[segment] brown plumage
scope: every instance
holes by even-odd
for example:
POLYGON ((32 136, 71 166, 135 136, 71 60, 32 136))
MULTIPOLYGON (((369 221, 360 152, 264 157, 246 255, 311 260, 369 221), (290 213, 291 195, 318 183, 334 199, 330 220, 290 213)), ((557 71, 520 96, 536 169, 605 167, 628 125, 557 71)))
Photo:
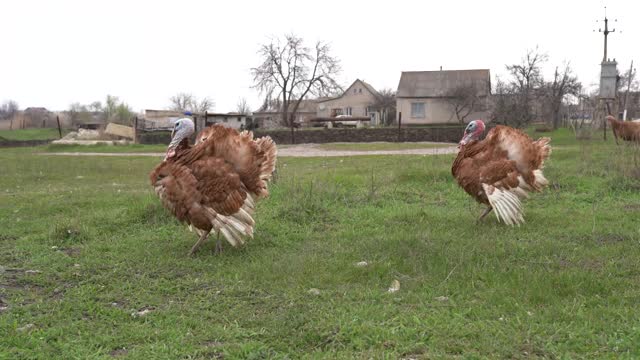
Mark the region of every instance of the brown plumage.
POLYGON ((618 137, 625 141, 640 142, 640 123, 634 122, 625 122, 616 120, 613 116, 609 115, 605 118, 609 122, 617 144, 618 142, 618 137))
POLYGON ((488 206, 487 210, 480 216, 479 221, 495 208, 497 218, 510 225, 524 223, 522 208, 520 199, 528 196, 527 191, 540 191, 549 184, 542 172, 544 161, 551 155, 550 138, 541 138, 535 141, 519 130, 505 126, 497 126, 491 129, 484 140, 478 141, 484 131, 484 123, 478 119, 470 123, 465 131, 465 135, 461 141, 459 152, 451 167, 452 174, 462 188, 477 201, 488 206))
MULTIPOLYGON (((191 251, 192 255, 212 230, 221 233, 232 246, 244 244, 246 237, 252 237, 255 223, 253 217, 256 201, 269 195, 268 184, 276 165, 277 151, 275 143, 268 137, 253 139, 253 133, 245 131, 241 132, 218 125, 214 125, 203 130, 198 134, 195 145, 190 147, 184 140, 180 141, 171 156, 156 167, 150 174, 150 181, 165 207, 172 212, 177 219, 196 229, 200 238, 191 251)), ((222 248, 219 240, 216 246, 217 252, 222 248)))

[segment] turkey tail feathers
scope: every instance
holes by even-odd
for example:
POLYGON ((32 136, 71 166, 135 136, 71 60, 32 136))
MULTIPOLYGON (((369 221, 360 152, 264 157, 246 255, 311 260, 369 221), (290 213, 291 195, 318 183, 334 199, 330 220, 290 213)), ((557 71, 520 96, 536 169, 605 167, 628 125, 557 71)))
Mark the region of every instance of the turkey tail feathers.
POLYGON ((547 137, 543 137, 534 142, 537 146, 538 146, 542 160, 540 168, 541 170, 543 167, 544 162, 551 154, 552 150, 550 145, 549 144, 551 140, 551 139, 547 137))
POLYGON ((217 213, 212 208, 207 208, 209 218, 214 229, 220 232, 231 245, 235 247, 245 244, 244 238, 247 237, 253 238, 254 228, 255 222, 252 216, 255 209, 255 204, 252 197, 248 194, 241 208, 235 213, 227 216, 217 213))
POLYGON ((494 209, 497 217, 499 221, 502 221, 508 225, 519 225, 525 222, 524 221, 522 207, 520 199, 517 193, 511 190, 505 190, 486 184, 482 184, 484 190, 487 195, 490 204, 494 209))
POLYGON ((267 182, 271 180, 276 166, 277 156, 277 150, 275 142, 268 136, 264 136, 255 140, 256 145, 262 157, 259 171, 259 175, 261 187, 261 191, 257 194, 259 198, 267 197, 269 195, 267 182))
POLYGON ((269 136, 265 136, 255 140, 260 150, 264 153, 264 158, 260 170, 260 178, 267 181, 271 180, 274 171, 276 166, 277 156, 277 150, 275 142, 269 136))

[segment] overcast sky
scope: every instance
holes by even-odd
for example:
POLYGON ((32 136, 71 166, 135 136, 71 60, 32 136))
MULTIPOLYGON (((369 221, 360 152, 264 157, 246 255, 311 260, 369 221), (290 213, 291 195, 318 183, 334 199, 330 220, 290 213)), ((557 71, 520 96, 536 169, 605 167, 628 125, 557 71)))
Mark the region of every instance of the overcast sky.
POLYGON ((2 52, 0 59, 0 100, 15 99, 21 107, 43 106, 51 110, 66 110, 71 102, 91 103, 111 93, 130 104, 135 111, 167 108, 169 97, 178 92, 190 92, 199 97, 208 96, 216 102, 215 112, 234 111, 239 98, 246 97, 253 109, 260 105, 260 96, 251 86, 250 68, 259 65, 258 47, 270 37, 292 32, 305 39, 309 45, 318 40, 329 42, 344 68, 340 78, 345 86, 359 77, 377 88, 397 88, 401 71, 471 69, 489 68, 494 82, 496 75, 504 75, 504 64, 520 61, 526 50, 538 46, 550 56, 544 72, 551 73, 554 65, 569 60, 584 84, 597 84, 603 51, 603 35, 594 31, 601 27, 605 4, 610 19, 617 18, 616 32, 609 35, 609 57, 618 59, 620 71, 626 71, 632 59, 640 66, 640 27, 637 16, 640 12, 640 1, 562 1, 558 0, 512 1, 333 1, 272 0, 260 1, 183 1, 0 0, 2 52))

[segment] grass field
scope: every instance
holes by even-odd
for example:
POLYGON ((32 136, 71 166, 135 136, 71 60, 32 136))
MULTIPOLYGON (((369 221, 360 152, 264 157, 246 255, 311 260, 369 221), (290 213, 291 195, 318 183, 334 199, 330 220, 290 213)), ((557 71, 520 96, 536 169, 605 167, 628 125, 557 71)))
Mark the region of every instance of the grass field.
POLYGON ((163 210, 146 177, 158 160, 144 157, 101 158, 36 156, 33 149, 0 149, 0 299, 0 359, 103 359, 310 358, 350 359, 355 358, 571 358, 612 359, 640 357, 640 227, 640 172, 633 162, 638 154, 632 148, 599 141, 577 143, 567 130, 536 135, 552 136, 555 149, 544 171, 552 186, 525 202, 526 225, 513 229, 497 223, 493 215, 477 226, 474 222, 482 209, 451 179, 450 168, 454 155, 424 156, 371 156, 344 158, 281 158, 270 198, 258 204, 256 237, 243 249, 227 249, 219 256, 213 255, 213 241, 207 242, 194 259, 186 256, 197 237, 163 210), (394 279, 401 283, 399 292, 386 291, 394 279))
POLYGON ((141 144, 111 145, 100 144, 92 145, 78 145, 56 144, 49 144, 41 149, 45 152, 85 152, 108 153, 162 153, 166 152, 168 144, 153 144, 149 145, 141 144))
MULTIPOLYGON (((40 140, 59 139, 59 132, 57 128, 34 128, 32 129, 4 130, 0 130, 0 137, 9 140, 40 140)), ((63 136, 68 133, 68 130, 62 130, 62 134, 63 136)))

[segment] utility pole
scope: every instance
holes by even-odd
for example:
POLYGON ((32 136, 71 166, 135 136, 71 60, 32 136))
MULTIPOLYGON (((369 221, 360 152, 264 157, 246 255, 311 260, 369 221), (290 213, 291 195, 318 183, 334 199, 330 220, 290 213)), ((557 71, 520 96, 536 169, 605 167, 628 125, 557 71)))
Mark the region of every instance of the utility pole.
MULTIPOLYGON (((604 34, 604 53, 601 65, 599 100, 598 111, 604 111, 604 106, 606 106, 606 111, 608 115, 611 115, 611 111, 609 102, 617 98, 617 83, 618 79, 617 68, 617 64, 616 60, 610 61, 607 56, 608 44, 608 35, 616 31, 615 29, 609 30, 608 21, 605 5, 604 30, 601 28, 597 31, 604 34)), ((604 140, 606 141, 607 122, 603 115, 602 119, 604 140)), ((617 23, 617 18, 613 20, 617 23)))
MULTIPOLYGON (((601 29, 598 30, 598 32, 602 32, 604 35, 604 51, 603 62, 607 62, 607 38, 609 33, 611 33, 615 32, 615 29, 609 30, 608 27, 608 19, 606 13, 606 7, 605 5, 604 31, 601 29)), ((617 19, 614 19, 615 22, 617 22, 617 19)))
POLYGON ((626 121, 627 111, 627 102, 628 96, 630 89, 631 83, 634 76, 633 60, 632 59, 629 72, 628 79, 628 86, 623 103, 623 121, 626 121))

